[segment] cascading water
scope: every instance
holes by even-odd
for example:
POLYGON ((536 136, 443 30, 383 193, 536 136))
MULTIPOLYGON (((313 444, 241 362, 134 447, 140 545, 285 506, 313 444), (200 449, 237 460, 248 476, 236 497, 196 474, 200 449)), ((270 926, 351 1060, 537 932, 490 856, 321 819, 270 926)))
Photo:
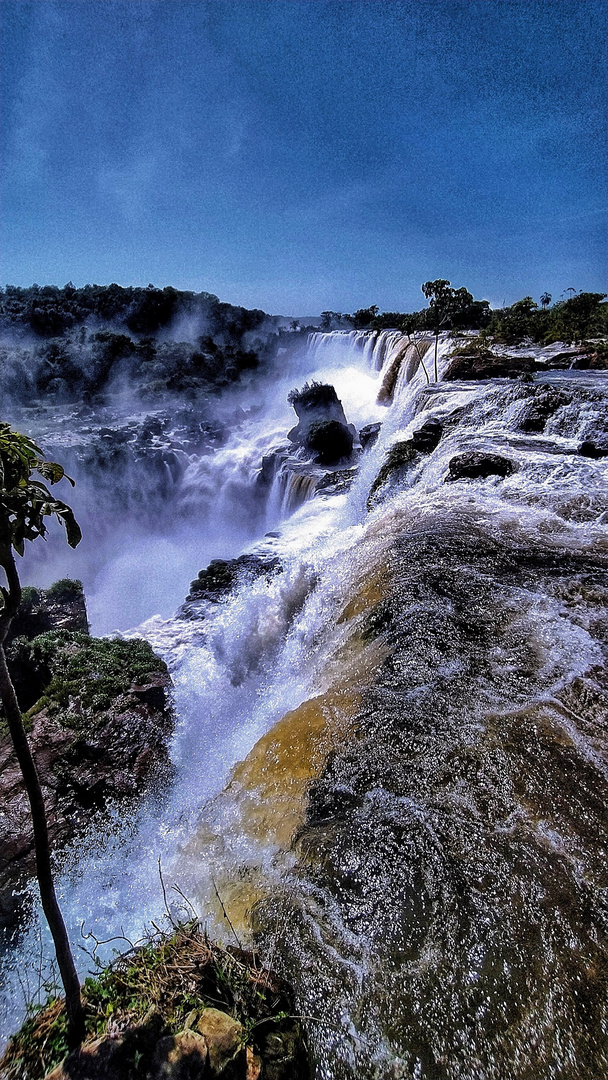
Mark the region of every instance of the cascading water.
MULTIPOLYGON (((163 912, 157 862, 161 857, 165 882, 178 884, 215 932, 229 936, 216 890, 240 938, 254 942, 292 980, 308 1029, 318 1080, 373 1078, 595 1080, 606 1072, 601 984, 608 963, 603 926, 606 834, 602 819, 607 783, 605 732, 608 523, 608 460, 580 457, 577 445, 603 429, 608 387, 604 374, 552 373, 536 378, 562 394, 542 433, 524 430, 537 385, 513 382, 429 383, 406 338, 395 331, 311 334, 307 353, 268 396, 265 408, 242 424, 220 454, 190 461, 180 493, 195 514, 198 492, 228 520, 238 506, 254 507, 260 458, 287 440, 286 390, 305 377, 334 383, 349 421, 383 423, 376 445, 363 453, 350 491, 326 495, 308 475, 277 465, 273 507, 255 518, 259 538, 249 550, 280 559, 281 572, 246 585, 223 605, 201 604, 202 621, 154 617, 139 628, 172 667, 178 723, 172 752, 177 774, 172 789, 147 805, 112 838, 90 835, 85 851, 74 851, 59 885, 74 940, 82 921, 100 937, 123 932, 133 938, 163 912), (431 418, 439 422, 443 435, 435 451, 408 454, 369 502, 369 492, 391 448, 408 445, 416 428, 431 418), (471 453, 497 455, 511 463, 508 475, 448 481, 452 460, 471 453), (378 394, 398 357, 389 408, 377 405, 378 394)), ((36 920, 4 966, 4 1031, 19 1021, 18 972, 37 947, 36 920)), ((444 372, 452 342, 439 343, 438 372, 444 372)))

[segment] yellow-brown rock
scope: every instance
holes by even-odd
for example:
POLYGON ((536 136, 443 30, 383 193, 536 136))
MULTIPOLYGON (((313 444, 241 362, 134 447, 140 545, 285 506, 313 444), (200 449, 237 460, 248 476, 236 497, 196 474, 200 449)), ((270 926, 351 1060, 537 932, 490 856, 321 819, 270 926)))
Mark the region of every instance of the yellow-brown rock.
POLYGON ((213 1008, 205 1008, 197 1025, 197 1030, 205 1039, 209 1049, 209 1061, 211 1069, 211 1076, 227 1080, 246 1077, 247 1057, 244 1042, 244 1030, 240 1022, 224 1012, 213 1008))

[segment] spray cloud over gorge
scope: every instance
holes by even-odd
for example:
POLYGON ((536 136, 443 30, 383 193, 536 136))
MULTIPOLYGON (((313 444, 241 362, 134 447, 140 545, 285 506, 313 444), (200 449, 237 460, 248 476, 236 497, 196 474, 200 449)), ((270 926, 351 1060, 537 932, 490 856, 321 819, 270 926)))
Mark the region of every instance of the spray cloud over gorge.
MULTIPOLYGON (((158 859, 175 915, 186 897, 214 934, 256 946, 292 984, 306 1027, 315 1076, 325 1078, 410 1076, 494 1080, 532 1070, 538 1077, 598 1076, 606 1066, 600 989, 606 958, 603 933, 605 759, 607 491, 606 376, 597 358, 572 345, 481 348, 474 335, 439 336, 435 382, 433 336, 389 329, 280 334, 270 326, 259 368, 242 366, 237 380, 211 391, 200 383, 203 364, 178 388, 109 381, 103 395, 81 403, 57 400, 52 408, 13 401, 11 421, 32 433, 78 479, 73 501, 86 536, 68 571, 83 578, 93 630, 146 638, 170 667, 176 720, 169 777, 127 813, 118 808, 63 854, 59 892, 75 943, 82 923, 99 938, 139 936, 164 910, 158 859), (482 362, 492 378, 470 377, 482 362)), ((47 938, 35 909, 6 939, 3 960, 3 1027, 10 1031, 21 1017, 20 973, 47 938)), ((45 586, 68 566, 54 541, 27 565, 31 580, 45 586)))

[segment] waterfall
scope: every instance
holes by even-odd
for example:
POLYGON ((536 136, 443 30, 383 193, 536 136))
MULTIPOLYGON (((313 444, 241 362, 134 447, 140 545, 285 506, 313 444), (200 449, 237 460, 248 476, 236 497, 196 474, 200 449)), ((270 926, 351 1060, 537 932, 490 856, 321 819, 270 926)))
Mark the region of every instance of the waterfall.
MULTIPOLYGON (((393 1076, 488 1080, 527 1074, 547 1078, 603 1075, 601 1020, 577 1003, 598 1000, 606 956, 600 918, 606 789, 602 726, 605 708, 606 551, 608 547, 608 458, 588 459, 577 452, 581 440, 606 438, 608 380, 604 372, 542 372, 534 381, 442 382, 454 342, 442 334, 438 348, 439 382, 433 381, 433 340, 413 344, 398 330, 313 333, 287 370, 250 391, 257 409, 235 423, 224 446, 210 454, 192 452, 179 486, 180 521, 189 520, 198 538, 190 578, 207 557, 225 557, 246 550, 278 560, 274 574, 246 583, 221 604, 201 603, 199 619, 152 616, 128 634, 147 636, 173 672, 178 720, 172 750, 176 778, 171 789, 69 854, 58 888, 74 942, 82 921, 102 939, 122 932, 134 938, 164 911, 156 861, 161 857, 165 882, 178 884, 216 935, 227 935, 215 887, 242 941, 252 941, 252 908, 256 945, 294 982, 297 1012, 322 1022, 305 1021, 318 1080, 386 1080, 393 1076), (293 420, 287 390, 312 379, 333 382, 350 422, 382 422, 378 442, 356 456, 357 476, 350 490, 329 495, 316 488, 324 471, 298 458, 286 437, 293 420), (368 509, 369 489, 388 459, 429 418, 442 426, 437 448, 402 458, 368 509), (451 462, 470 453, 509 459, 506 475, 450 480, 451 462), (544 430, 530 434, 524 422, 540 393, 549 410, 544 430)), ((49 943, 36 913, 2 972, 2 1030, 12 1030, 23 1015, 18 976, 49 943)))

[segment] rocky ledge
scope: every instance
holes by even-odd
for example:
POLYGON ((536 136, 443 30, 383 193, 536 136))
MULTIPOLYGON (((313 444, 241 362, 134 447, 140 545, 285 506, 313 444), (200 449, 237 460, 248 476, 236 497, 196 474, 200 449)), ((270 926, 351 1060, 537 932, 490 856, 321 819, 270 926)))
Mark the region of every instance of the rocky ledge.
MULTIPOLYGON (((169 764, 167 744, 174 723, 166 692, 170 681, 165 665, 144 640, 95 639, 84 630, 68 628, 82 622, 84 605, 74 604, 74 589, 63 588, 68 599, 63 607, 57 601, 57 590, 36 591, 35 611, 29 609, 33 597, 26 594, 25 606, 15 622, 20 630, 35 626, 38 618, 50 616, 49 593, 55 608, 56 623, 65 627, 31 637, 14 637, 7 648, 7 658, 22 710, 43 791, 52 848, 57 851, 85 827, 94 813, 113 801, 137 795, 154 776, 167 775, 169 764)), ((36 871, 29 804, 5 722, 0 713, 0 924, 17 920, 21 905, 20 890, 36 871)))
POLYGON ((86 1015, 87 1041, 66 1058, 66 1024, 63 1000, 53 1002, 29 1019, 11 1041, 0 1064, 0 1074, 8 1080, 112 1080, 257 1080, 303 1080, 310 1075, 306 1049, 294 1010, 290 988, 271 971, 262 967, 256 957, 239 949, 227 949, 210 941, 195 922, 177 927, 117 959, 95 979, 86 979, 83 991, 86 1015))

